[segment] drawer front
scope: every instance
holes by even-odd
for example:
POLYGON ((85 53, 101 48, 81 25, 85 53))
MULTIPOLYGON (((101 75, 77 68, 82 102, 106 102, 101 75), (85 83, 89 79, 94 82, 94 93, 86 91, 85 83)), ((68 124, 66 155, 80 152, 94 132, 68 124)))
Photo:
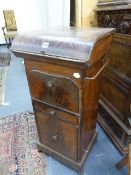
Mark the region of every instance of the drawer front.
POLYGON ((54 117, 63 121, 74 124, 75 125, 80 124, 80 120, 79 120, 80 118, 78 116, 71 114, 67 112, 65 112, 56 108, 50 106, 46 104, 44 104, 35 100, 32 100, 33 105, 34 109, 34 110, 49 116, 53 118, 54 117))
POLYGON ((36 120, 38 131, 39 138, 41 143, 47 146, 57 152, 75 161, 77 161, 77 143, 78 145, 77 137, 78 129, 77 125, 72 125, 66 122, 64 122, 51 115, 50 115, 46 112, 44 113, 43 111, 39 110, 35 104, 34 106, 34 111, 36 116, 36 120))
POLYGON ((29 84, 32 97, 41 101, 46 102, 53 105, 66 109, 73 112, 79 112, 79 100, 78 89, 74 81, 66 77, 62 77, 57 75, 54 75, 50 74, 35 70, 33 70, 28 73, 29 84))

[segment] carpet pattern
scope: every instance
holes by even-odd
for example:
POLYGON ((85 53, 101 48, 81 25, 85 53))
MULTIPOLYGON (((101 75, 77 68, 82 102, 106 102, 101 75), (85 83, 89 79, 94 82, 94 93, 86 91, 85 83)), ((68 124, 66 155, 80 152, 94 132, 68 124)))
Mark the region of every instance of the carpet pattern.
POLYGON ((46 162, 44 158, 44 154, 43 157, 38 151, 35 142, 38 138, 36 126, 35 122, 35 118, 33 114, 28 112, 26 113, 16 114, 11 116, 7 116, 0 119, 0 175, 46 175, 46 162))
POLYGON ((5 94, 5 83, 7 75, 7 72, 8 68, 6 67, 1 67, 0 70, 0 105, 4 104, 5 94))

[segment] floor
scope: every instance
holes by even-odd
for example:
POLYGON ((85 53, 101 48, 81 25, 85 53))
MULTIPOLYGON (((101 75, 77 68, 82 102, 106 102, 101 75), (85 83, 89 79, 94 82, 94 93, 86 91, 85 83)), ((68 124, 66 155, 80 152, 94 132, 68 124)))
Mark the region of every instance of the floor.
MULTIPOLYGON (((33 111, 31 101, 25 70, 25 69, 22 58, 16 58, 12 53, 12 59, 11 64, 8 70, 8 74, 6 84, 6 94, 5 99, 6 105, 4 106, 0 106, 0 116, 5 116, 9 114, 26 111, 33 111)), ((97 123, 98 136, 95 143, 94 144, 84 165, 84 175, 127 175, 127 167, 122 168, 121 170, 117 170, 115 167, 115 163, 119 160, 120 160, 122 156, 121 155, 117 150, 104 132, 102 128, 97 123)), ((49 156, 46 156, 47 164, 47 175, 77 175, 77 173, 71 169, 49 156)), ((0 51, 7 51, 6 47, 0 46, 0 51)))

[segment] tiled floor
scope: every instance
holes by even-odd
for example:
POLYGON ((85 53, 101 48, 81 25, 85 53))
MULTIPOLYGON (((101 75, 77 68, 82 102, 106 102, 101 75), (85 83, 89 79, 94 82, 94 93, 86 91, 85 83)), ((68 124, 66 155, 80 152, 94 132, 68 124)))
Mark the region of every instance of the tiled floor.
MULTIPOLYGON (((27 82, 25 70, 23 62, 23 59, 19 58, 16 58, 12 53, 12 58, 11 65, 8 70, 8 74, 6 84, 6 93, 5 102, 10 104, 7 106, 0 106, 0 116, 4 116, 10 114, 26 111, 33 111, 31 103, 30 95, 27 82)), ((116 149, 105 133, 103 131, 99 125, 97 125, 98 132, 98 136, 94 145, 91 150, 87 159, 84 166, 84 175, 127 175, 127 167, 122 168, 124 169, 118 170, 115 167, 115 163, 119 160, 121 159, 121 155, 116 149)), ((46 156, 47 162, 47 169, 48 175, 77 175, 77 173, 71 169, 49 156, 46 156)), ((4 47, 0 46, 0 51, 3 50, 1 51, 8 50, 4 47)))

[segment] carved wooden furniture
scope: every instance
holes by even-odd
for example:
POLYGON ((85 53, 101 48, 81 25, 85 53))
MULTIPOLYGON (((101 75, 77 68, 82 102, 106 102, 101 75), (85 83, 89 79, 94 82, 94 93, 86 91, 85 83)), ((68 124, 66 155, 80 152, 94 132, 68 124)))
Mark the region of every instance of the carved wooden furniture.
POLYGON ((107 63, 107 60, 103 60, 104 56, 111 46, 112 38, 112 29, 108 29, 104 30, 100 29, 91 29, 83 30, 75 28, 67 28, 63 29, 56 29, 30 34, 30 33, 16 36, 11 49, 15 54, 17 56, 24 57, 26 69, 34 109, 40 142, 38 145, 39 150, 43 151, 51 155, 65 164, 81 172, 82 166, 87 155, 96 136, 96 123, 98 104, 99 94, 100 76, 101 72, 107 63))
POLYGON ((117 32, 113 34, 113 41, 112 48, 110 52, 106 57, 110 57, 110 62, 109 64, 103 73, 103 79, 102 83, 101 92, 100 104, 98 120, 107 133, 118 148, 124 155, 128 149, 128 142, 131 141, 131 4, 126 5, 118 6, 107 6, 109 7, 104 6, 97 9, 98 18, 98 22, 100 27, 115 27, 117 32))

